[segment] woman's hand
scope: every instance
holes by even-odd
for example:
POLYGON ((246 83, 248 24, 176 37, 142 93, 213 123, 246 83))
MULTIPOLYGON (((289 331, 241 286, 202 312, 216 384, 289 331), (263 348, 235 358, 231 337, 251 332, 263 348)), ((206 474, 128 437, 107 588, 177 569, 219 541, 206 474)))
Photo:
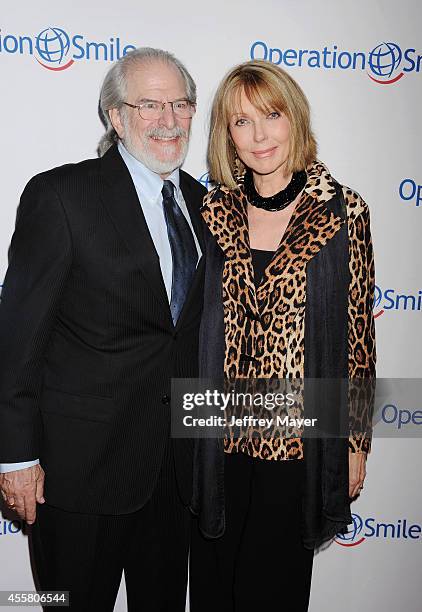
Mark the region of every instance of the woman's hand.
POLYGON ((360 494, 366 474, 366 462, 367 454, 363 452, 361 453, 355 453, 349 452, 349 497, 353 498, 360 494))

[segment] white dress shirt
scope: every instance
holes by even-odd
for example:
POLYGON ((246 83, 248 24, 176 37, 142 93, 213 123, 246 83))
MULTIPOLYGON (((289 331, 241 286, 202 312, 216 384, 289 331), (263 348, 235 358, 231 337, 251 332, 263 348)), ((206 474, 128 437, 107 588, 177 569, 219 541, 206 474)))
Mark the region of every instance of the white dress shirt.
MULTIPOLYGON (((164 183, 160 176, 147 168, 129 153, 119 141, 118 149, 132 177, 147 225, 160 261, 160 266, 169 302, 171 301, 172 272, 173 270, 171 249, 168 237, 161 193, 164 183)), ((191 229, 200 261, 201 251, 180 187, 180 177, 179 168, 166 178, 175 185, 174 196, 191 229)))

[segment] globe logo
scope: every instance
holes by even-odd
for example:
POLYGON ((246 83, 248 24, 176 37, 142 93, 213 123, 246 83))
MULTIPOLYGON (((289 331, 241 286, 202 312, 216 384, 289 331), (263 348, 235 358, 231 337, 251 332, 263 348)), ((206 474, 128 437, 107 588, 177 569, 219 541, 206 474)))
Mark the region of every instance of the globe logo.
POLYGON ((355 546, 359 544, 366 539, 364 537, 357 539, 359 535, 363 528, 363 521, 361 517, 356 514, 352 514, 353 523, 350 526, 349 524, 347 533, 343 534, 338 534, 335 539, 337 543, 343 546, 355 546))
POLYGON ((203 173, 198 179, 199 182, 201 183, 208 189, 212 182, 208 172, 203 173))
POLYGON ((402 52, 400 48, 397 44, 389 42, 383 42, 377 46, 370 52, 368 60, 369 66, 373 74, 380 78, 375 78, 369 75, 373 80, 379 83, 393 83, 403 76, 403 72, 392 79, 391 78, 394 72, 396 71, 400 64, 402 59, 402 52))
POLYGON ((68 35, 63 29, 55 27, 49 27, 39 33, 36 39, 36 49, 41 59, 49 65, 46 65, 37 59, 41 65, 52 70, 62 70, 73 64, 73 60, 64 65, 61 64, 66 57, 70 48, 70 39, 68 35))
POLYGON ((376 308, 379 306, 382 299, 383 295, 381 288, 379 286, 375 285, 374 300, 374 308, 376 308))
MULTIPOLYGON (((381 288, 379 286, 375 285, 374 294, 374 301, 373 306, 374 310, 378 308, 380 305, 383 298, 383 292, 381 288)), ((384 309, 382 309, 374 315, 374 319, 378 317, 384 313, 384 309)))

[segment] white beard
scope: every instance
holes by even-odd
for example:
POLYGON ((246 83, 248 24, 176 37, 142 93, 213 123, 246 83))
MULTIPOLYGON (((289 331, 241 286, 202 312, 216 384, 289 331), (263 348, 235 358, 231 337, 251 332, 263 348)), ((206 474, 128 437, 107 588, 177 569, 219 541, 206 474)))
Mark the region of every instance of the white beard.
POLYGON ((125 132, 125 136, 122 140, 125 147, 131 155, 153 172, 161 175, 166 174, 170 174, 177 168, 181 167, 187 155, 189 143, 189 132, 176 125, 173 129, 168 129, 164 127, 156 127, 148 129, 142 136, 142 147, 134 143, 131 137, 131 129, 127 117, 123 114, 123 123, 125 132), (163 148, 163 152, 165 159, 157 159, 154 153, 149 150, 151 136, 166 138, 173 138, 177 135, 181 144, 180 153, 176 156, 171 154, 175 148, 173 144, 163 148))

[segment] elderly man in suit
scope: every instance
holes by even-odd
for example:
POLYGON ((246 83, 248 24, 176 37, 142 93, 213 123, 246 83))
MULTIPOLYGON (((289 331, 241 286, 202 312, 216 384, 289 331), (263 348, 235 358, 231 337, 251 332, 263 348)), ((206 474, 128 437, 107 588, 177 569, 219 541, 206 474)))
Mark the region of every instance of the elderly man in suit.
POLYGON ((190 441, 170 438, 171 377, 196 377, 198 332, 203 292, 202 238, 199 212, 205 188, 179 168, 185 159, 196 102, 196 86, 184 65, 168 52, 145 47, 129 53, 111 67, 102 85, 100 106, 108 127, 100 146, 101 157, 52 169, 31 178, 21 198, 0 309, 0 486, 5 502, 32 526, 32 549, 40 588, 69 590, 72 611, 112 611, 124 570, 129 611, 183 611, 185 604, 192 469, 192 455, 190 441))

